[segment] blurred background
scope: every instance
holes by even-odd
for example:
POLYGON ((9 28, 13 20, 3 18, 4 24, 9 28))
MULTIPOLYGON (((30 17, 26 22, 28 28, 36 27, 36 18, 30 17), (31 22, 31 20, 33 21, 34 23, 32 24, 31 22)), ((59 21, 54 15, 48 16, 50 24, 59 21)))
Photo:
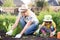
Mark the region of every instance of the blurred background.
MULTIPOLYGON (((15 21, 18 14, 18 8, 23 4, 29 5, 28 6, 36 15, 39 21, 39 25, 40 24, 44 21, 43 20, 44 15, 48 14, 52 15, 53 19, 55 22, 57 26, 57 32, 56 33, 60 31, 60 0, 0 0, 0 30, 4 30, 6 32, 10 30, 12 25, 13 25, 15 21)), ((22 28, 20 26, 22 25, 18 25, 18 26, 14 31, 12 35, 14 36, 21 31, 22 28)))

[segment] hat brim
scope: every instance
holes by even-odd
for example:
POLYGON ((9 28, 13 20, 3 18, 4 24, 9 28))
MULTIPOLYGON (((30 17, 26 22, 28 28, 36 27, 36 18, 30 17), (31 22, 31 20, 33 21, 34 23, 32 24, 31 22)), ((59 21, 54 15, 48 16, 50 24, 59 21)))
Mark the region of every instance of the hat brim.
POLYGON ((45 20, 45 19, 42 21, 54 21, 52 20, 45 20))
POLYGON ((20 7, 18 10, 19 11, 24 11, 29 9, 23 8, 20 7))

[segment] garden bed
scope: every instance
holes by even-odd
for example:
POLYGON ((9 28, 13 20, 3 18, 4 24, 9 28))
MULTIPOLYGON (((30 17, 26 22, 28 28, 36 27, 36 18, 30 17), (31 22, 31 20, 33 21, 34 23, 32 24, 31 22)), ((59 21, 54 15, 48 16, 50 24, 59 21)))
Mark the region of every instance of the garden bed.
POLYGON ((2 38, 2 40, 58 40, 60 39, 52 38, 45 38, 33 36, 25 36, 21 38, 19 38, 7 37, 2 38))
POLYGON ((45 38, 39 37, 32 35, 24 36, 21 38, 16 38, 9 36, 7 36, 3 30, 0 30, 0 40, 60 40, 56 38, 45 38))

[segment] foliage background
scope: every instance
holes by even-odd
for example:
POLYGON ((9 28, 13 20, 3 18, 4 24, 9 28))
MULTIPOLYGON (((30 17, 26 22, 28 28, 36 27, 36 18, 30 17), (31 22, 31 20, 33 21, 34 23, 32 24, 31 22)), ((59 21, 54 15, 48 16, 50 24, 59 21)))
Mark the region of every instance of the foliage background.
MULTIPOLYGON (((0 30, 4 30, 6 32, 10 30, 12 25, 13 25, 15 21, 17 16, 13 15, 11 15, 8 13, 6 14, 1 14, 0 17, 0 30)), ((50 10, 51 11, 44 10, 46 11, 41 11, 37 17, 39 21, 39 24, 42 24, 44 16, 45 15, 50 14, 48 15, 52 15, 53 19, 57 26, 56 29, 57 27, 57 32, 60 31, 60 10, 59 12, 55 12, 50 10)), ((22 28, 21 27, 20 22, 19 24, 15 30, 14 31, 12 35, 14 36, 21 31, 22 28)))
MULTIPOLYGON (((17 16, 13 15, 11 15, 11 14, 7 12, 6 14, 2 13, 1 15, 0 13, 0 30, 4 30, 6 32, 10 30, 12 25, 13 25, 15 21, 17 16)), ((52 15, 53 19, 57 26, 57 32, 60 31, 60 11, 56 12, 55 12, 50 9, 46 10, 47 9, 40 11, 40 14, 39 12, 37 17, 39 21, 39 24, 42 24, 44 16, 45 15, 49 14, 52 15)), ((16 5, 13 4, 13 0, 5 0, 5 3, 1 6, 4 7, 14 7, 16 5)), ((14 36, 21 31, 22 28, 21 27, 20 22, 19 24, 15 30, 14 31, 12 35, 14 36)), ((40 1, 36 3, 36 6, 39 7, 43 7, 44 5, 44 7, 48 6, 48 4, 42 1, 41 3, 40 1)), ((37 11, 38 11, 38 10, 37 9, 37 11)))

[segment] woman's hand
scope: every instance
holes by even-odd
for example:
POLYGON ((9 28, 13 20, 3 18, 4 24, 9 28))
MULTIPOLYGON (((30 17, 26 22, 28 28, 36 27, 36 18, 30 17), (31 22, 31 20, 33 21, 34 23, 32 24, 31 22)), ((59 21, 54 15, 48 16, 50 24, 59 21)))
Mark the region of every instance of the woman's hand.
POLYGON ((13 30, 9 30, 11 31, 6 32, 7 35, 12 35, 13 30))
POLYGON ((23 36, 20 34, 18 34, 14 37, 17 38, 21 38, 23 36))

